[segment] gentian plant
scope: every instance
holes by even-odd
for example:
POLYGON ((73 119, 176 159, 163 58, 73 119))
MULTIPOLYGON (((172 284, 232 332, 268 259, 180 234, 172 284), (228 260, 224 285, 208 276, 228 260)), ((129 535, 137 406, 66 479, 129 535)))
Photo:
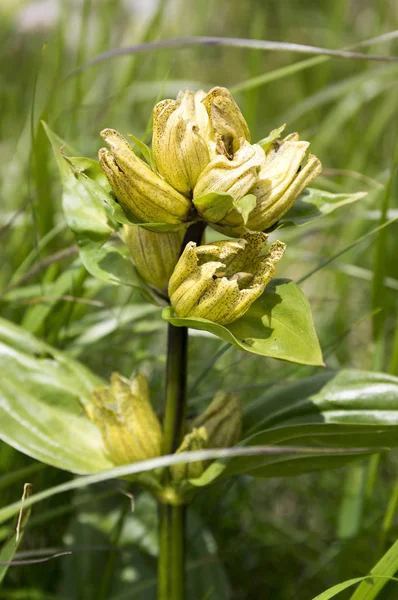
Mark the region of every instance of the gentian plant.
MULTIPOLYGON (((92 473, 165 455, 197 453, 193 459, 134 475, 133 479, 156 496, 159 507, 159 547, 158 600, 185 599, 184 543, 186 510, 196 494, 215 482, 242 473, 270 477, 336 467, 388 445, 397 445, 395 408, 397 404, 396 382, 381 375, 353 371, 321 374, 280 389, 278 397, 245 408, 244 420, 239 396, 214 389, 214 398, 202 413, 188 417, 186 393, 188 330, 203 330, 246 352, 305 365, 323 366, 323 360, 308 301, 294 281, 274 277, 283 272, 283 255, 291 249, 276 238, 282 227, 303 224, 361 198, 365 194, 335 195, 310 187, 321 171, 321 160, 308 152, 309 142, 300 140, 297 132, 284 136, 284 125, 271 132, 265 139, 252 144, 248 126, 229 90, 217 86, 208 92, 182 91, 176 100, 162 100, 153 109, 153 133, 151 149, 131 135, 131 143, 114 129, 105 129, 100 134, 106 145, 98 151, 98 160, 68 155, 66 144, 44 124, 55 154, 63 184, 63 206, 68 225, 74 233, 82 263, 93 276, 112 284, 136 287, 146 301, 160 308, 168 327, 164 414, 157 415, 150 401, 150 383, 142 372, 130 381, 115 372, 107 383, 77 362, 29 337, 30 376, 36 387, 18 391, 3 387, 1 438, 42 461, 78 473, 92 473), (25 394, 32 406, 43 385, 43 379, 33 375, 44 370, 52 392, 60 397, 60 406, 38 410, 38 439, 28 438, 13 420, 16 412, 23 411, 25 394), (215 460, 200 451, 236 447, 248 450, 244 456, 235 451, 215 460), (65 408, 76 396, 85 410, 81 413, 65 408), (37 355, 44 353, 52 358, 35 369, 37 355), (380 384, 391 387, 390 405, 381 391, 380 384)), ((4 324, 0 330, 2 343, 13 341, 16 361, 23 344, 18 345, 17 327, 9 333, 4 324)))

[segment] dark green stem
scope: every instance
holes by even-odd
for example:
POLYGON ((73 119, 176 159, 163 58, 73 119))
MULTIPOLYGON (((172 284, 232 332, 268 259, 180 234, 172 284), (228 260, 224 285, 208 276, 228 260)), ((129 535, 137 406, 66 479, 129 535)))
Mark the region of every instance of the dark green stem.
POLYGON ((186 393, 187 359, 188 330, 184 327, 175 327, 169 323, 168 330, 167 365, 166 370, 166 391, 163 442, 163 454, 169 454, 175 451, 181 443, 184 434, 186 417, 186 393))
POLYGON ((159 517, 160 521, 159 534, 159 549, 158 584, 157 596, 158 600, 185 600, 185 516, 186 506, 172 506, 168 504, 159 504, 159 517))
MULTIPOLYGON (((163 438, 163 454, 173 453, 179 446, 185 434, 187 410, 187 365, 188 329, 184 327, 175 327, 169 323, 168 333, 165 404, 163 438)), ((185 600, 185 553, 184 549, 185 537, 185 507, 159 503, 159 550, 158 573, 158 600, 185 600)), ((182 251, 188 242, 193 241, 199 244, 202 238, 205 226, 204 222, 197 222, 188 228, 182 244, 182 251)), ((165 485, 168 483, 168 475, 166 475, 165 485)))

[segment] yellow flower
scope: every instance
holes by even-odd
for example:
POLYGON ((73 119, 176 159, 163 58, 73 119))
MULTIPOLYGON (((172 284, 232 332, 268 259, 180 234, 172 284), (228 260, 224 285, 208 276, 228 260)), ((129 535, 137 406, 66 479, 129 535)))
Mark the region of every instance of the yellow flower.
POLYGON ((187 221, 191 218, 192 208, 191 201, 177 191, 157 174, 153 172, 147 164, 136 156, 130 145, 117 131, 110 129, 105 129, 100 134, 110 147, 110 151, 104 148, 99 150, 99 163, 108 179, 118 201, 125 210, 134 214, 140 222, 150 222, 176 224, 187 221))
POLYGON ((288 136, 280 142, 274 143, 267 154, 265 163, 260 169, 257 180, 250 193, 255 195, 257 199, 256 206, 250 214, 246 225, 249 229, 258 230, 264 230, 269 228, 277 222, 292 206, 301 193, 321 172, 322 166, 318 158, 310 154, 307 161, 302 165, 306 153, 309 146, 308 141, 299 141, 299 135, 295 133, 288 136))
MULTIPOLYGON (((248 141, 242 140, 242 144, 235 154, 232 160, 223 155, 219 155, 213 159, 201 173, 194 189, 193 201, 199 213, 201 212, 200 198, 210 193, 227 193, 236 201, 246 195, 256 182, 259 169, 265 163, 265 156, 264 152, 260 146, 255 144, 251 145, 248 141)), ((212 221, 211 214, 208 208, 206 214, 207 220, 212 221)))
POLYGON ((167 294, 167 288, 170 277, 179 258, 185 231, 186 230, 182 229, 176 232, 164 233, 159 233, 151 231, 139 226, 134 226, 124 225, 124 240, 129 250, 136 268, 141 277, 153 287, 162 293, 167 294))
POLYGON ((188 243, 174 270, 169 283, 169 296, 176 315, 182 317, 205 318, 220 324, 227 324, 236 320, 244 314, 255 300, 261 295, 274 274, 276 263, 283 257, 285 245, 278 241, 273 243, 265 254, 261 254, 267 244, 267 235, 263 233, 246 232, 243 239, 216 242, 197 247, 193 242, 188 243))
POLYGON ((231 160, 234 154, 238 151, 242 143, 242 139, 250 142, 250 132, 247 124, 239 108, 228 89, 221 87, 215 87, 204 97, 202 101, 207 111, 211 127, 210 131, 210 135, 215 144, 217 153, 224 155, 231 160))
POLYGON ((185 195, 189 195, 202 171, 210 160, 209 149, 206 142, 208 123, 208 117, 204 106, 201 101, 205 95, 204 91, 195 93, 189 91, 179 93, 177 100, 163 100, 156 105, 153 112, 153 126, 152 149, 158 171, 174 188, 185 195))
POLYGON ((112 460, 116 465, 125 464, 155 457, 161 455, 161 440, 162 436, 160 424, 150 402, 147 379, 142 375, 138 375, 132 382, 113 372, 110 386, 98 388, 93 391, 93 400, 94 406, 92 414, 92 419, 96 426, 100 429, 105 445, 112 460))

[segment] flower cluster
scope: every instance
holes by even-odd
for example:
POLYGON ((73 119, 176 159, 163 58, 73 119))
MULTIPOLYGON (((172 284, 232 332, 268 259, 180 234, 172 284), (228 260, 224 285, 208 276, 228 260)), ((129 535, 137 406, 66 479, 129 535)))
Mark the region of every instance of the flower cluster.
MULTIPOLYGON (((100 430, 109 457, 114 464, 122 465, 160 456, 163 436, 160 422, 150 402, 147 378, 140 373, 131 381, 114 372, 111 377, 110 385, 97 388, 93 391, 93 406, 89 414, 90 418, 100 430)), ((241 408, 238 396, 222 392, 219 392, 203 413, 189 423, 189 429, 176 453, 186 452, 208 448, 221 448, 235 445, 239 441, 241 430, 241 408)), ((176 483, 200 477, 209 464, 202 461, 172 465, 170 469, 172 480, 176 483)))
POLYGON ((239 318, 263 291, 273 274, 275 264, 283 256, 284 244, 277 242, 264 252, 267 236, 263 232, 273 227, 290 208, 301 193, 321 171, 320 161, 313 155, 306 156, 309 144, 294 133, 280 140, 278 133, 256 144, 251 144, 248 126, 238 106, 227 89, 216 86, 209 93, 182 91, 176 100, 163 100, 154 107, 152 147, 150 165, 137 156, 128 142, 116 130, 106 129, 100 133, 110 149, 102 148, 99 152, 99 161, 117 200, 129 218, 138 225, 124 225, 125 241, 131 252, 136 268, 145 281, 164 296, 168 294, 178 317, 202 317, 224 324, 239 318), (239 239, 198 246, 190 242, 179 259, 182 240, 189 224, 200 219, 224 235, 239 239), (151 224, 161 224, 167 233, 151 231, 151 224))

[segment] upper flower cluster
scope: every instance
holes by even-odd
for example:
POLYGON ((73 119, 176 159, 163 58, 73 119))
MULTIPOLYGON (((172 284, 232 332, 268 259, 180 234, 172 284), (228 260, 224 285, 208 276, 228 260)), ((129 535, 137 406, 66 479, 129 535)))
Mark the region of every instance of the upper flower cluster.
POLYGON ((176 100, 165 99, 156 105, 153 114, 153 136, 152 140, 153 168, 137 157, 129 143, 115 130, 105 129, 101 135, 110 148, 99 150, 99 161, 121 205, 140 222, 150 222, 176 224, 190 221, 199 215, 214 228, 238 238, 246 227, 255 231, 263 231, 271 227, 286 213, 303 190, 321 171, 320 161, 311 154, 305 162, 309 142, 299 140, 298 133, 267 144, 251 144, 248 126, 238 106, 227 88, 215 87, 209 93, 182 91, 176 100), (246 215, 242 209, 242 199, 250 195, 254 198, 246 215))
POLYGON ((131 225, 124 225, 124 239, 131 253, 137 270, 141 277, 163 297, 169 296, 177 316, 209 319, 222 324, 228 324, 242 316, 263 292, 284 252, 284 244, 276 242, 266 249, 267 237, 263 232, 273 226, 289 209, 300 194, 321 171, 320 161, 312 154, 305 158, 309 144, 294 133, 280 140, 281 128, 273 132, 262 142, 251 144, 248 125, 228 89, 215 87, 209 93, 184 91, 174 100, 167 99, 156 104, 153 114, 152 151, 145 152, 148 163, 137 156, 128 142, 116 130, 106 129, 100 133, 110 149, 102 148, 99 152, 99 162, 110 183, 116 198, 132 222, 145 223, 150 227, 162 222, 162 233, 131 225), (199 219, 224 234, 237 239, 198 246, 190 241, 180 258, 180 253, 186 228, 189 223, 199 219))

